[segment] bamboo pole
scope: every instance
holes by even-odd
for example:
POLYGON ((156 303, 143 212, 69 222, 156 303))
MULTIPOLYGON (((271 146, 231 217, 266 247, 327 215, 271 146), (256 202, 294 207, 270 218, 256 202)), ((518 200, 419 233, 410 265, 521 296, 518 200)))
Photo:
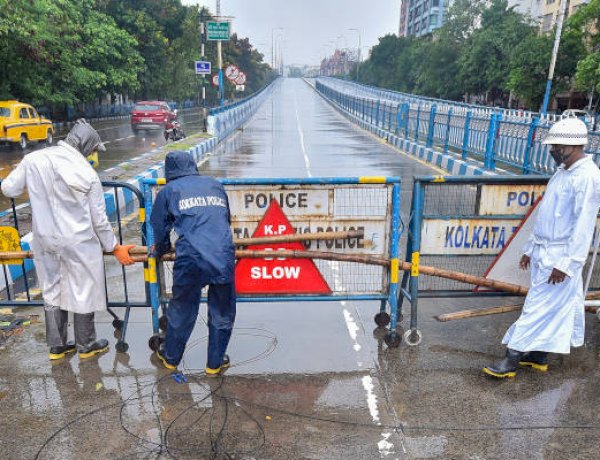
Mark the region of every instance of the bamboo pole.
MULTIPOLYGON (((371 255, 357 255, 318 251, 294 250, 262 251, 248 250, 235 250, 235 258, 297 258, 352 262, 372 265, 387 266, 391 264, 389 259, 375 257, 371 255)), ((517 296, 526 296, 529 289, 522 286, 498 281, 459 272, 455 272, 434 267, 421 265, 419 269, 420 274, 425 275, 439 277, 468 284, 485 287, 513 294, 517 296)), ((18 251, 14 252, 0 252, 0 260, 33 258, 33 253, 29 251, 18 251)), ((130 253, 135 262, 147 262, 147 251, 145 247, 138 246, 131 249, 130 253)), ((398 265, 399 271, 410 271, 413 265, 409 262, 399 261, 398 265)), ((586 300, 600 299, 600 292, 595 292, 587 295, 586 300)), ((175 260, 175 253, 170 253, 163 256, 161 260, 170 261, 175 260)))
MULTIPOLYGON (((464 319, 510 312, 522 310, 522 305, 514 305, 510 306, 489 307, 459 311, 435 316, 436 319, 441 322, 445 322, 464 319)), ((585 311, 590 313, 597 314, 598 307, 585 306, 585 311)))

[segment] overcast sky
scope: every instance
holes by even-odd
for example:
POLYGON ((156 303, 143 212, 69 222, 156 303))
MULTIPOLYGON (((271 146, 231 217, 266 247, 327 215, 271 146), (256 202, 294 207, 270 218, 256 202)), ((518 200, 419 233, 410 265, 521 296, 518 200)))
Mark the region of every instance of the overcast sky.
MULTIPOLYGON (((361 30, 363 59, 367 54, 367 49, 378 43, 378 38, 390 33, 398 33, 400 0, 221 0, 221 15, 233 16, 233 31, 240 36, 249 38, 252 44, 265 55, 265 60, 271 62, 271 41, 273 29, 281 26, 284 31, 275 31, 275 37, 281 36, 284 64, 316 64, 327 54, 331 54, 334 48, 358 48, 358 33, 347 29, 356 28, 361 30)), ((183 0, 184 4, 192 5, 197 4, 206 6, 214 13, 216 9, 216 0, 183 0)))

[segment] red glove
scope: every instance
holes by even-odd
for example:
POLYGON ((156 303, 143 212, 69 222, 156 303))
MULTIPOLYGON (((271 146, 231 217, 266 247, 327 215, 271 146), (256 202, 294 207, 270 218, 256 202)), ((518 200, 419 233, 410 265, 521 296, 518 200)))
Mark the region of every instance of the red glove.
POLYGON ((130 265, 134 263, 134 261, 129 254, 129 250, 135 246, 133 245, 121 245, 117 244, 113 250, 113 254, 118 261, 123 265, 130 265))

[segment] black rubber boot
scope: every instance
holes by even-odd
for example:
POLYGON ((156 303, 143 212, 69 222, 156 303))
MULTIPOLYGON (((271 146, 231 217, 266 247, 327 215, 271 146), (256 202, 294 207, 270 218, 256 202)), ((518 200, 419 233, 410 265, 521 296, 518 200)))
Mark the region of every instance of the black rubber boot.
POLYGON ((66 345, 60 346, 56 346, 50 347, 49 354, 49 360, 56 360, 64 358, 68 354, 75 352, 76 348, 75 343, 71 341, 66 343, 66 345))
POLYGON ((515 378, 518 364, 523 354, 522 352, 516 351, 511 349, 507 349, 505 358, 494 364, 483 368, 483 372, 496 378, 515 378))
POLYGON ((540 351, 531 351, 523 354, 519 362, 519 365, 529 367, 541 372, 548 372, 548 353, 540 351))
POLYGON ((84 359, 92 357, 98 354, 106 352, 108 349, 108 341, 105 339, 99 339, 84 349, 79 349, 79 358, 84 359))

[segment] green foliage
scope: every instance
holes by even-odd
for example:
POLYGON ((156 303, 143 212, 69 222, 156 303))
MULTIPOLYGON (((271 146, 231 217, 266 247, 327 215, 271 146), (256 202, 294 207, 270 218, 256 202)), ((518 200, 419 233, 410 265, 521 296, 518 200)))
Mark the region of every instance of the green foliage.
MULTIPOLYGON (((431 35, 419 38, 387 36, 380 38, 379 44, 372 49, 371 56, 361 67, 360 80, 369 84, 426 96, 459 100, 468 95, 476 96, 488 103, 507 105, 510 93, 534 110, 538 109, 544 94, 554 35, 540 35, 538 25, 508 6, 507 0, 455 0, 449 9, 445 24, 431 35)), ((564 29, 555 71, 553 90, 555 94, 572 87, 575 74, 578 87, 588 90, 594 86, 600 90, 600 0, 593 0, 569 19, 564 29)))
MULTIPOLYGON (((182 5, 180 0, 32 0, 22 1, 0 0, 0 59, 4 64, 0 69, 0 99, 17 98, 39 105, 71 105, 83 102, 91 102, 103 97, 121 94, 137 99, 153 98, 179 101, 197 97, 201 79, 194 74, 193 61, 200 59, 200 36, 199 21, 211 19, 208 10, 182 5)), ((226 63, 235 63, 246 72, 248 79, 247 88, 252 91, 265 85, 272 77, 269 67, 262 62, 262 55, 252 48, 248 40, 234 37, 223 45, 226 63)), ((206 48, 206 58, 216 64, 216 43, 208 42, 206 48)), ((216 101, 216 91, 208 90, 209 97, 216 101)))
POLYGON ((483 11, 481 19, 481 27, 476 29, 467 39, 459 60, 459 79, 462 84, 463 91, 470 94, 482 94, 488 92, 492 102, 502 97, 507 87, 509 77, 511 57, 515 48, 533 33, 533 27, 527 23, 522 15, 509 8, 507 0, 493 0, 489 8, 483 11))
POLYGON ((578 9, 576 13, 568 20, 568 27, 581 33, 585 45, 587 49, 587 55, 578 62, 575 78, 577 88, 586 91, 593 89, 597 92, 600 92, 600 0, 592 0, 586 5, 578 9))

